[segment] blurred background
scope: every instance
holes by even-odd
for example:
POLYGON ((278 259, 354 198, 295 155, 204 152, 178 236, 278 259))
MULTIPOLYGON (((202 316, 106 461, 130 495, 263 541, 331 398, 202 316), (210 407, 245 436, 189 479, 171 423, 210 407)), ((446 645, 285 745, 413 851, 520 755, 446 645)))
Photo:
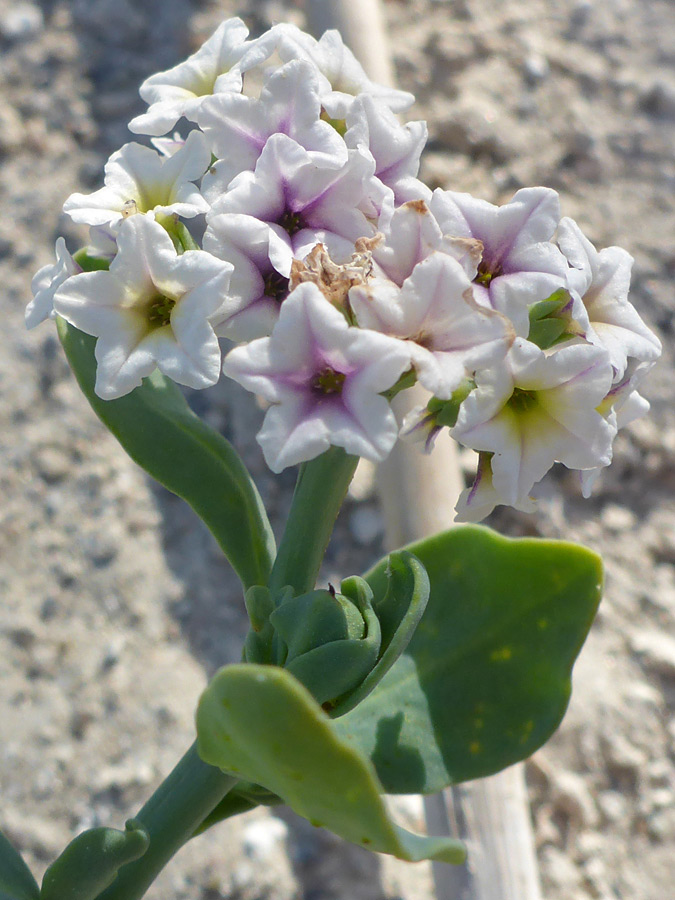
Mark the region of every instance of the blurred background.
MULTIPOLYGON (((49 323, 28 334, 22 321, 33 272, 53 259, 54 240, 63 233, 72 251, 86 239, 59 211, 68 194, 100 187, 104 160, 131 137, 125 124, 144 108, 137 91, 142 79, 187 57, 227 15, 241 15, 255 34, 281 20, 305 23, 300 2, 186 0, 0 0, 0 307, 4 324, 0 368, 0 822, 38 876, 76 832, 102 823, 121 827, 193 739, 192 712, 209 673, 238 657, 246 622, 235 580, 204 527, 183 503, 149 482, 98 423, 76 386, 49 323)), ((418 96, 409 117, 427 119, 431 135, 421 174, 429 184, 505 202, 520 186, 543 184, 560 191, 564 214, 574 217, 597 247, 619 244, 635 255, 632 302, 664 342, 664 355, 644 388, 653 412, 617 438, 614 461, 589 501, 582 501, 577 479, 562 468, 548 477, 538 513, 528 516, 501 509, 489 521, 504 533, 564 537, 583 542, 605 556, 607 595, 575 672, 573 702, 558 735, 526 765, 546 900, 670 900, 675 869, 675 414, 673 406, 673 339, 675 248, 675 7, 670 0, 502 0, 390 0, 384 4, 399 85, 418 96)), ((425 900, 432 896, 429 866, 399 864, 347 845, 281 809, 276 817, 261 809, 225 824, 184 848, 147 895, 150 900, 425 900)), ((195 409, 234 442, 251 467, 277 530, 289 505, 295 473, 269 474, 254 439, 262 414, 243 389, 225 383, 189 398, 195 409)), ((382 554, 384 527, 369 466, 361 466, 339 521, 323 573, 332 580, 362 570, 382 554)), ((401 807, 415 827, 418 806, 401 807)))

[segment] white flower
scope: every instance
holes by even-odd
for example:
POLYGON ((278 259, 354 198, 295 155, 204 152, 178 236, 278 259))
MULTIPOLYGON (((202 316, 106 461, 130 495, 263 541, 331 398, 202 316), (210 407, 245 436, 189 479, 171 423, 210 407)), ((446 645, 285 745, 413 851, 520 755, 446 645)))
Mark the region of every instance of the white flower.
POLYGON ((504 358, 515 336, 508 321, 498 313, 478 306, 473 298, 472 286, 460 263, 444 253, 434 252, 416 265, 399 290, 392 282, 373 280, 362 286, 353 287, 349 294, 350 303, 360 325, 406 340, 418 379, 424 388, 440 399, 448 399, 468 373, 494 364, 504 358))
POLYGON ((323 77, 321 96, 322 104, 328 115, 334 120, 344 120, 356 96, 362 93, 370 94, 395 112, 402 112, 415 102, 412 94, 377 84, 371 81, 352 53, 345 45, 338 31, 334 30, 326 31, 318 41, 291 24, 277 25, 272 31, 278 42, 277 51, 284 61, 296 58, 306 59, 312 62, 323 77))
MULTIPOLYGON (((480 453, 477 471, 473 484, 461 493, 455 508, 456 512, 455 522, 480 522, 490 514, 496 506, 505 502, 494 487, 490 453, 480 453)), ((514 508, 527 513, 535 512, 536 507, 535 501, 525 494, 510 505, 514 508)))
POLYGON ((128 143, 110 157, 105 167, 105 186, 92 194, 85 195, 77 193, 70 196, 62 208, 77 224, 102 225, 117 225, 132 214, 151 212, 155 215, 193 217, 208 210, 209 206, 193 182, 203 175, 211 159, 204 137, 199 131, 192 131, 183 146, 171 156, 167 157, 148 147, 135 143, 128 143))
POLYGON ((493 486, 503 504, 513 505, 523 502, 531 489, 556 461, 574 469, 590 469, 608 464, 611 459, 611 444, 617 428, 596 410, 611 388, 612 370, 606 351, 586 343, 569 343, 548 354, 521 338, 517 338, 504 363, 476 374, 477 387, 462 404, 452 436, 472 449, 494 453, 492 464, 493 486))
MULTIPOLYGON (((653 363, 643 363, 632 361, 620 380, 615 381, 606 397, 598 407, 598 411, 614 426, 617 431, 625 427, 648 412, 650 407, 649 402, 639 394, 638 389, 643 379, 653 366, 653 363)), ((594 486, 604 466, 581 472, 582 495, 586 498, 590 496, 594 486)))
POLYGON ((558 195, 549 188, 536 187, 520 189, 508 203, 499 207, 464 193, 436 190, 429 205, 444 234, 481 241, 483 249, 475 281, 476 300, 484 305, 492 307, 510 318, 518 335, 527 338, 529 327, 528 308, 534 303, 549 298, 558 288, 566 287, 567 265, 561 252, 550 242, 560 217, 558 195))
POLYGON ((333 259, 337 261, 348 259, 353 251, 354 243, 359 237, 371 235, 374 229, 359 204, 368 204, 374 166, 373 160, 360 151, 350 150, 344 166, 322 165, 306 150, 285 134, 276 134, 268 139, 253 172, 244 171, 234 179, 225 193, 218 197, 210 185, 206 193, 214 204, 207 221, 216 215, 234 213, 252 216, 267 224, 269 231, 269 253, 273 266, 285 276, 289 275, 293 258, 303 259, 317 242, 324 243, 333 259))
POLYGON ((215 326, 217 335, 236 341, 248 341, 270 334, 279 315, 280 306, 289 293, 289 278, 276 270, 270 259, 270 228, 263 222, 249 215, 229 213, 211 216, 203 240, 203 249, 232 264, 233 270, 228 292, 227 304, 221 309, 219 319, 215 326))
POLYGON ((219 190, 224 190, 236 175, 245 170, 253 170, 267 140, 274 133, 284 133, 308 150, 313 151, 313 158, 323 164, 342 165, 347 161, 347 149, 344 141, 333 127, 321 118, 318 74, 311 64, 303 60, 294 60, 273 71, 266 81, 258 99, 235 93, 221 93, 205 99, 197 115, 198 122, 206 136, 213 154, 218 158, 204 182, 205 188, 213 182, 219 190))
POLYGON ((420 199, 429 200, 432 192, 417 179, 420 157, 427 139, 427 124, 423 121, 415 121, 402 125, 388 107, 378 102, 370 94, 362 94, 355 100, 347 114, 345 141, 349 148, 366 147, 374 157, 376 164, 375 175, 387 186, 391 188, 397 205, 407 201, 420 199))
POLYGON ((223 22, 209 39, 188 59, 169 70, 149 76, 140 87, 140 95, 150 106, 145 113, 133 119, 129 126, 131 132, 152 135, 162 135, 167 133, 182 116, 193 122, 205 97, 224 91, 240 92, 242 88, 242 74, 264 61, 274 51, 274 43, 269 38, 269 34, 257 40, 247 42, 248 30, 240 18, 232 18, 223 22))
POLYGON ((59 287, 71 276, 81 272, 80 268, 75 262, 67 249, 64 238, 59 236, 55 245, 56 262, 43 267, 36 273, 31 282, 32 300, 27 306, 25 313, 26 328, 32 329, 45 320, 54 317, 54 311, 53 304, 54 296, 59 287))
POLYGON ((609 247, 598 252, 571 218, 562 218, 558 229, 557 240, 571 267, 569 274, 570 287, 573 293, 580 296, 587 311, 592 331, 587 338, 606 348, 618 379, 622 378, 630 357, 643 362, 654 362, 661 355, 661 343, 654 333, 646 326, 628 299, 628 295, 633 258, 624 250, 618 247, 609 247))
POLYGON ((348 453, 379 461, 386 457, 396 441, 398 428, 393 412, 381 392, 391 388, 411 362, 405 344, 377 333, 349 326, 343 316, 329 303, 315 284, 307 282, 298 286, 282 304, 278 321, 271 336, 231 350, 224 362, 223 371, 249 390, 261 395, 272 404, 257 438, 270 468, 277 473, 289 466, 314 458, 333 445, 343 447, 348 453))
POLYGON ((106 401, 129 393, 157 368, 173 380, 194 388, 204 388, 218 381, 220 369, 220 349, 212 324, 225 300, 232 266, 198 249, 178 255, 167 232, 149 216, 136 215, 123 222, 118 235, 118 252, 109 270, 84 273, 65 282, 57 292, 53 302, 56 312, 79 329, 98 338, 95 351, 97 363, 96 393, 106 401))

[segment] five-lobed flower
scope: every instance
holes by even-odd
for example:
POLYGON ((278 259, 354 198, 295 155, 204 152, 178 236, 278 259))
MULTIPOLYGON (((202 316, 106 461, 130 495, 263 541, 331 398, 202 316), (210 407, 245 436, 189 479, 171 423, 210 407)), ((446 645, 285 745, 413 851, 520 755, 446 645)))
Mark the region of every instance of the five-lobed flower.
POLYGON ((606 466, 611 460, 615 423, 603 416, 597 409, 611 390, 612 370, 606 350, 584 342, 571 342, 552 352, 546 352, 522 338, 517 338, 503 363, 477 373, 475 377, 476 386, 461 406, 456 425, 450 432, 459 442, 476 450, 493 454, 491 461, 492 486, 500 503, 515 506, 525 504, 533 487, 556 461, 570 468, 583 470, 606 466))
POLYGON ((333 445, 342 447, 349 453, 379 462, 388 455, 398 437, 398 427, 393 411, 382 393, 391 388, 410 365, 410 353, 403 342, 370 330, 350 326, 343 315, 328 301, 317 285, 307 282, 298 286, 284 302, 273 335, 230 350, 223 364, 224 373, 271 403, 258 438, 268 465, 275 472, 315 457, 333 445))
POLYGON ((215 383, 219 378, 221 354, 213 323, 226 300, 232 266, 201 250, 191 250, 178 254, 167 232, 149 216, 136 215, 123 222, 118 237, 118 252, 107 271, 88 272, 71 277, 60 286, 54 297, 54 310, 77 328, 98 338, 95 351, 97 363, 96 392, 103 399, 114 399, 131 391, 157 368, 175 381, 194 388, 204 388, 215 383))
POLYGON ((190 218, 208 212, 209 206, 194 182, 201 178, 210 162, 211 157, 203 135, 198 130, 190 133, 184 144, 169 157, 138 143, 128 143, 110 157, 105 167, 105 186, 89 195, 77 193, 70 196, 64 204, 64 211, 78 224, 118 226, 124 219, 137 213, 151 213, 155 216, 180 216, 190 218))

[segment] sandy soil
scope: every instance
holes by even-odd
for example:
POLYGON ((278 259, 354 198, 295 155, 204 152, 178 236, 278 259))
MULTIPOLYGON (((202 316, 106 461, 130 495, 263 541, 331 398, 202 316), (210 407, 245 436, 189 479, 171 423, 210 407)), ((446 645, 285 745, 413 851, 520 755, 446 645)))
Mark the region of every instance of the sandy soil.
MULTIPOLYGON (((22 319, 32 273, 51 259, 53 241, 64 232, 75 247, 80 236, 58 212, 67 194, 96 187, 106 156, 129 138, 125 122, 141 109, 136 87, 146 75, 181 60, 226 14, 242 13, 255 30, 286 17, 302 24, 300 10, 285 2, 190 2, 186 0, 0 0, 0 277, 5 338, 0 356, 0 679, 0 821, 38 875, 76 832, 96 824, 122 825, 192 740, 192 708, 211 671, 238 656, 245 620, 234 580, 205 529, 182 503, 150 483, 98 424, 73 382, 50 326, 26 334, 22 319)), ((565 214, 574 215, 597 245, 621 244, 636 256, 633 300, 664 341, 664 357, 646 388, 654 412, 618 438, 615 462, 590 502, 581 501, 576 481, 563 471, 550 479, 539 512, 532 517, 501 511, 492 524, 509 533, 572 537, 603 553, 607 566, 607 596, 576 671, 574 699, 560 732, 528 765, 542 875, 547 900, 669 900, 675 875, 675 416, 672 406, 675 173, 675 7, 667 0, 560 0, 556 5, 540 0, 403 0, 386 4, 399 81, 420 98, 414 114, 429 119, 431 138, 422 173, 429 182, 499 201, 526 184, 545 184, 560 190, 565 214)), ((183 850, 147 895, 152 900, 200 900, 304 897, 308 900, 421 900, 429 895, 429 867, 396 865, 339 842, 282 810, 280 818, 260 810, 219 827, 183 850)), ((278 528, 291 497, 293 473, 274 478, 266 470, 253 437, 261 414, 235 385, 190 398, 246 455, 278 528)), ((325 574, 358 572, 380 553, 383 527, 367 472, 362 476, 338 523, 325 574)))

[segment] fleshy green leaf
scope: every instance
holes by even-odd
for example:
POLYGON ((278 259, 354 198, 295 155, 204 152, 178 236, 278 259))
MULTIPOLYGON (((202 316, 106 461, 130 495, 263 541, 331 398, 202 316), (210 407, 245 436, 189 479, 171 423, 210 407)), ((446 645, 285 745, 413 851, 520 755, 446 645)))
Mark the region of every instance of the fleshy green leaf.
MULTIPOLYGON (((561 721, 570 696, 572 666, 592 623, 601 594, 602 571, 600 558, 588 550, 568 543, 533 539, 510 540, 480 526, 464 526, 417 543, 408 548, 424 563, 432 588, 427 608, 408 648, 376 689, 355 709, 335 722, 336 731, 371 758, 387 793, 433 792, 452 784, 494 773, 529 755, 546 741, 561 721)), ((365 576, 377 597, 386 590, 386 559, 365 576)))
POLYGON ((274 540, 262 502, 247 469, 230 443, 193 413, 176 385, 157 371, 131 393, 116 400, 104 401, 94 393, 96 365, 94 355, 95 339, 83 333, 59 318, 57 322, 59 335, 70 364, 84 393, 95 412, 122 445, 132 459, 169 490, 186 500, 208 526, 246 587, 267 582, 274 554, 274 540))
POLYGON ((46 870, 39 896, 41 900, 94 900, 116 880, 118 869, 127 863, 140 858, 148 850, 149 840, 147 832, 132 819, 126 823, 124 832, 110 828, 95 828, 78 835, 65 849, 59 858, 46 870))
POLYGON ((34 878, 21 856, 13 847, 0 830, 0 900, 38 900, 39 894, 39 888, 34 878))
POLYGON ((263 785, 316 825, 325 827, 352 842, 408 860, 435 859, 458 864, 465 858, 462 846, 452 839, 425 837, 410 833, 391 822, 381 796, 381 788, 371 763, 337 735, 332 722, 302 685, 287 671, 277 667, 245 664, 226 667, 217 674, 202 696, 197 713, 198 747, 204 761, 229 773, 263 785))

